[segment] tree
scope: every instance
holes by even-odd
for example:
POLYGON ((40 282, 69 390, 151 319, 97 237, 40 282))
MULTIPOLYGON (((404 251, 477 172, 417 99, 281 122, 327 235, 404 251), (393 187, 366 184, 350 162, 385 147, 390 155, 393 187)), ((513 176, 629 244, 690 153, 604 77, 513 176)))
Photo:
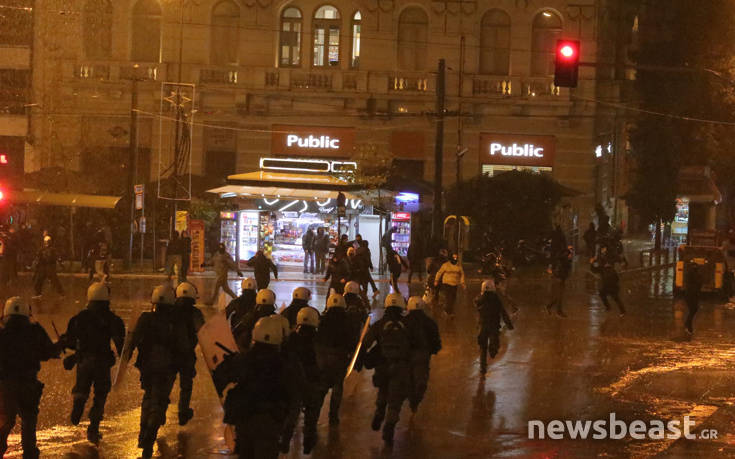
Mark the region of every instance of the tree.
MULTIPOLYGON (((657 226, 656 249, 660 248, 660 225, 673 219, 678 188, 677 183, 680 166, 685 165, 711 165, 722 172, 735 170, 735 162, 730 155, 722 155, 723 145, 731 145, 735 135, 733 127, 692 120, 697 119, 731 121, 735 102, 732 83, 728 79, 735 81, 735 68, 732 64, 735 53, 735 31, 731 26, 735 16, 735 3, 728 0, 712 0, 704 3, 685 0, 648 0, 639 2, 638 49, 634 57, 639 67, 635 85, 639 107, 645 111, 636 116, 630 135, 631 152, 636 164, 628 201, 646 223, 653 223, 657 226)), ((732 176, 719 173, 721 184, 732 181, 732 176)))
POLYGON ((493 176, 480 175, 462 183, 461 190, 456 185, 448 191, 448 203, 450 209, 458 209, 461 215, 470 216, 475 242, 486 232, 491 232, 497 240, 514 241, 521 239, 535 239, 552 229, 552 213, 562 197, 562 188, 549 176, 526 171, 512 171, 493 176))

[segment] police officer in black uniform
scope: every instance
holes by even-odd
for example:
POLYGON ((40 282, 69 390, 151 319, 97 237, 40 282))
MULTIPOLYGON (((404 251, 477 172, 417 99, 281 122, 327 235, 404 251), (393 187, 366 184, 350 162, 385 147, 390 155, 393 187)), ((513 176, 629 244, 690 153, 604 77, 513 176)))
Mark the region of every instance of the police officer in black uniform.
POLYGON ((196 374, 196 354, 195 350, 198 343, 197 333, 204 323, 204 318, 202 313, 195 305, 197 297, 197 288, 192 284, 185 281, 178 285, 176 291, 175 312, 181 321, 186 333, 188 347, 181 357, 178 370, 180 387, 180 392, 178 408, 179 425, 186 425, 193 416, 193 410, 190 406, 193 387, 193 381, 196 374))
POLYGON ((169 398, 179 367, 182 356, 186 353, 190 345, 181 321, 177 317, 174 307, 175 293, 169 285, 162 285, 154 288, 151 301, 155 310, 141 314, 134 331, 130 348, 126 348, 125 358, 130 358, 134 350, 138 348, 138 355, 135 365, 140 371, 141 386, 144 392, 141 408, 141 421, 138 447, 143 450, 142 458, 151 458, 159 427, 165 423, 167 406, 170 402, 169 398))
POLYGON ((316 333, 319 322, 319 313, 315 308, 307 306, 300 309, 297 315, 295 331, 289 337, 284 349, 289 359, 298 365, 304 382, 300 387, 299 404, 293 407, 286 418, 280 444, 280 451, 284 454, 288 454, 291 440, 300 412, 304 411, 304 427, 303 448, 304 454, 310 454, 317 442, 317 424, 321 405, 320 390, 320 372, 317 362, 315 346, 316 333))
POLYGON ((240 296, 232 300, 225 309, 225 314, 233 329, 242 321, 247 314, 255 308, 257 287, 255 279, 251 277, 249 277, 242 280, 241 285, 241 292, 240 296))
POLYGON ((400 294, 392 293, 385 298, 385 312, 382 318, 372 325, 365 336, 362 349, 367 350, 362 359, 366 368, 374 368, 373 383, 378 389, 375 414, 372 423, 372 430, 379 431, 383 425, 383 439, 388 446, 392 446, 395 427, 398 421, 402 404, 410 394, 411 378, 411 369, 410 365, 411 351, 411 337, 403 313, 406 307, 405 301, 400 294))
POLYGON ((344 377, 357 344, 354 324, 346 312, 346 304, 343 296, 335 292, 327 298, 327 308, 320 321, 316 339, 316 351, 317 359, 321 373, 321 405, 326 394, 331 389, 332 393, 330 398, 329 421, 330 425, 339 425, 339 411, 341 403, 344 377))
MULTIPOLYGON (((252 331, 255 325, 261 318, 276 314, 275 304, 276 300, 276 295, 271 289, 263 289, 257 292, 255 309, 248 313, 238 327, 233 327, 232 331, 240 352, 245 352, 250 346, 252 342, 252 331)), ((278 315, 284 327, 284 341, 290 331, 290 325, 288 321, 284 316, 278 315)))
POLYGON ((50 339, 43 328, 38 324, 30 321, 30 306, 19 297, 11 297, 6 301, 2 319, 5 327, 0 327, 0 405, 4 415, 0 420, 0 457, 3 457, 7 449, 7 438, 15 424, 17 415, 21 417, 21 439, 24 459, 37 459, 40 453, 36 445, 36 428, 40 401, 44 385, 37 378, 41 361, 59 357, 59 349, 50 339))
POLYGON ((411 337, 411 390, 409 396, 409 401, 412 412, 416 413, 418 406, 422 400, 427 389, 429 378, 431 356, 438 353, 442 346, 437 323, 424 312, 427 304, 422 297, 414 296, 409 298, 407 306, 408 313, 405 318, 411 337))
POLYGON ((109 342, 113 340, 118 356, 122 353, 125 334, 125 325, 121 318, 110 310, 110 291, 107 283, 97 282, 90 285, 87 291, 88 306, 69 320, 66 333, 61 337, 60 342, 64 347, 76 350, 75 355, 65 358, 65 367, 69 369, 76 363, 76 384, 72 390, 73 400, 71 419, 72 425, 78 425, 82 417, 86 403, 89 397, 91 387, 94 386, 93 404, 89 411, 90 423, 87 430, 87 439, 96 445, 101 438, 99 426, 103 417, 106 400, 111 388, 110 368, 115 364, 115 356, 109 342))
POLYGON ((302 286, 294 289, 292 293, 292 302, 281 314, 288 319, 291 329, 295 329, 297 325, 297 319, 299 311, 303 308, 309 306, 309 302, 311 298, 311 291, 307 288, 302 286))
POLYGON ((252 331, 253 343, 247 353, 238 353, 219 366, 215 372, 215 379, 219 381, 232 382, 236 384, 227 394, 224 406, 224 422, 235 426, 236 436, 236 454, 243 459, 277 459, 279 452, 279 442, 287 415, 298 403, 301 380, 298 373, 281 349, 287 331, 280 315, 271 315, 262 318, 257 322, 252 331))

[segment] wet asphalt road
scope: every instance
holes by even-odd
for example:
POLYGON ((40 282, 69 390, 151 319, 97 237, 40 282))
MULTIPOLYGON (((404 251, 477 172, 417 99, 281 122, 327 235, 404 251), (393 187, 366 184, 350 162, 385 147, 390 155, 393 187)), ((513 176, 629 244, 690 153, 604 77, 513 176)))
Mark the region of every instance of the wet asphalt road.
MULTIPOLYGON (((594 279, 578 265, 568 288, 565 320, 542 312, 549 293, 549 278, 543 273, 529 273, 513 278, 508 291, 522 309, 514 319, 516 330, 503 332, 503 347, 483 380, 478 373, 475 315, 470 301, 479 290, 479 278, 470 282, 453 321, 439 319, 444 349, 434 358, 427 396, 413 421, 406 406, 397 427, 395 447, 386 450, 378 434, 370 429, 375 394, 368 371, 363 371, 346 387, 339 428, 330 429, 323 409, 319 427, 320 441, 312 456, 316 458, 397 457, 401 458, 570 457, 735 457, 734 373, 735 355, 735 312, 715 299, 706 300, 696 320, 693 339, 683 334, 684 306, 670 299, 671 272, 627 275, 622 284, 628 315, 621 319, 616 313, 606 313, 597 299, 594 279), (528 420, 587 420, 608 419, 612 411, 622 420, 678 419, 690 414, 696 423, 695 434, 703 428, 718 430, 718 440, 541 440, 528 438, 528 420)), ((123 387, 109 396, 99 449, 86 442, 86 422, 75 428, 68 423, 74 374, 64 371, 59 359, 44 364, 39 378, 46 384, 39 419, 39 445, 43 457, 135 458, 140 456, 136 444, 141 396, 137 370, 133 367, 123 387)), ((174 390, 168 413, 169 423, 161 429, 155 457, 186 458, 228 457, 223 439, 222 412, 212 384, 204 365, 199 361, 193 396, 194 419, 183 429, 177 425, 178 386, 174 390)), ((63 300, 50 293, 35 310, 35 317, 53 337, 52 320, 62 332, 70 316, 84 306, 85 279, 75 277, 61 277, 68 294, 63 300)), ((113 279, 113 309, 127 321, 135 304, 147 304, 149 292, 160 280, 151 278, 113 279)), ((326 285, 312 279, 305 281, 279 281, 272 284, 281 305, 296 285, 304 284, 318 293, 312 303, 322 310, 326 285)), ((18 427, 11 435, 8 457, 21 457, 18 427)), ((214 279, 195 279, 203 296, 207 296, 214 279)), ((299 429, 289 458, 301 457, 299 429)), ((28 277, 21 277, 19 288, 27 294, 28 277)), ((422 291, 421 284, 413 283, 412 292, 422 291)), ((380 315, 380 307, 376 301, 374 317, 380 315)), ((207 314, 214 310, 201 306, 207 314)))

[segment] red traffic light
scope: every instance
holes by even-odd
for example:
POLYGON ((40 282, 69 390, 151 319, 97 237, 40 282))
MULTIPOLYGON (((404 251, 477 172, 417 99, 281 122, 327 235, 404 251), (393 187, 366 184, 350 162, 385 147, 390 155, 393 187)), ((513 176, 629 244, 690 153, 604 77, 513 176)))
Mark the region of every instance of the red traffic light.
POLYGON ((557 59, 561 61, 571 62, 578 61, 579 57, 579 41, 561 40, 557 41, 557 59))
POLYGON ((578 73, 580 54, 580 42, 576 40, 558 40, 556 46, 554 84, 559 87, 577 87, 578 79, 578 73))
POLYGON ((9 163, 8 156, 7 154, 0 154, 0 164, 4 165, 9 163))
POLYGON ((5 197, 4 191, 1 188, 0 190, 0 202, 4 201, 5 197))

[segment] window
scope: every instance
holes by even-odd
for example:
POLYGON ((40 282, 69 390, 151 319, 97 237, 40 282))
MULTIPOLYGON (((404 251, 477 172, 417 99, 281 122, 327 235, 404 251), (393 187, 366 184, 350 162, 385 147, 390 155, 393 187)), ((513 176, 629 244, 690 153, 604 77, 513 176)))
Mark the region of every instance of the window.
POLYGON ((480 45, 480 73, 494 75, 508 75, 510 72, 510 18, 507 13, 500 10, 495 9, 489 11, 483 16, 481 24, 480 45))
POLYGON ((338 10, 334 6, 325 5, 316 10, 312 24, 313 48, 313 66, 317 67, 338 66, 340 58, 340 15, 338 10))
POLYGON ((301 63, 300 59, 301 45, 302 19, 301 12, 295 8, 286 8, 283 12, 281 18, 280 45, 280 67, 298 67, 301 63))
POLYGON ((209 150, 206 152, 205 165, 205 176, 220 179, 236 173, 237 154, 233 151, 227 151, 209 150))
POLYGON ((87 59, 106 59, 110 58, 111 52, 112 30, 112 7, 109 0, 87 0, 84 6, 82 30, 84 51, 87 59))
POLYGON ((212 11, 212 23, 210 45, 210 60, 212 64, 221 65, 234 64, 238 64, 240 10, 237 4, 229 0, 216 4, 212 11))
POLYGON ((393 159, 392 164, 392 169, 396 175, 402 178, 422 181, 424 178, 424 160, 406 159, 393 159))
POLYGON ((399 17, 398 34, 398 65, 400 69, 413 71, 422 70, 426 70, 427 54, 428 18, 425 12, 421 9, 417 7, 411 7, 404 10, 399 17))
POLYGON ((533 21, 531 51, 531 74, 535 76, 549 76, 554 74, 554 66, 556 41, 560 38, 562 31, 562 22, 560 17, 555 13, 547 10, 537 14, 533 21))
POLYGON ((152 62, 160 62, 161 38, 161 9, 157 0, 138 0, 133 9, 132 21, 131 59, 135 61, 152 62))
POLYGON ((361 14, 358 10, 353 16, 352 21, 351 33, 352 31, 352 44, 351 51, 350 68, 358 68, 359 66, 360 53, 361 33, 361 14))

